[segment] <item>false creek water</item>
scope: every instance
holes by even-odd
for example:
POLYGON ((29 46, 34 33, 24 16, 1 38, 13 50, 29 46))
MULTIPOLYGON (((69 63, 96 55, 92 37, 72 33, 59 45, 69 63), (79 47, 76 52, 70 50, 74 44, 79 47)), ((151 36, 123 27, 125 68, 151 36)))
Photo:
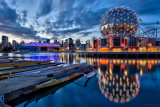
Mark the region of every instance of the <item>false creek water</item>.
MULTIPOLYGON (((85 62, 89 64, 98 64, 97 72, 97 76, 90 79, 84 87, 85 82, 86 83, 87 79, 83 77, 57 90, 57 91, 42 98, 37 102, 33 100, 33 101, 27 104, 27 107, 72 107, 70 106, 77 107, 96 107, 105 106, 112 107, 110 106, 119 107, 127 107, 154 106, 158 107, 160 104, 159 100, 160 98, 160 59, 117 59, 95 58, 90 58, 80 57, 75 53, 30 53, 22 55, 17 54, 16 56, 25 56, 24 57, 25 60, 32 60, 37 61, 52 60, 55 62, 63 62, 67 65, 75 64, 79 63, 83 63, 85 62)), ((9 54, 1 53, 0 56, 15 56, 15 55, 11 53, 9 54)), ((28 102, 24 102, 16 107, 22 107, 28 102)))

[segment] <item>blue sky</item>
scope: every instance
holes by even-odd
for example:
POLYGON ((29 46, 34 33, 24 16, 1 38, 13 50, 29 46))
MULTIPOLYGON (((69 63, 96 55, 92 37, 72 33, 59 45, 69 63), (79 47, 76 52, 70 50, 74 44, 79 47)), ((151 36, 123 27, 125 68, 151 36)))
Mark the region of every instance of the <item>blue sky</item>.
POLYGON ((5 35, 9 36, 9 40, 11 41, 14 39, 18 41, 25 39, 28 41, 37 40, 44 40, 44 38, 47 38, 63 40, 70 37, 76 39, 80 38, 83 42, 90 39, 94 36, 101 37, 99 30, 99 22, 103 14, 110 9, 116 6, 125 6, 129 7, 134 10, 138 14, 142 21, 140 25, 146 30, 155 27, 157 21, 160 21, 160 0, 0 0, 0 36, 5 35))

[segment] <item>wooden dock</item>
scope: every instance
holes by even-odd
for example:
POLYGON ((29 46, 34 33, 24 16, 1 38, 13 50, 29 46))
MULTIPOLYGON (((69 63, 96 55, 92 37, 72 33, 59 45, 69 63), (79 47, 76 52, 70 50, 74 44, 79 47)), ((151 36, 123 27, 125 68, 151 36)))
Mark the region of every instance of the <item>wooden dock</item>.
MULTIPOLYGON (((84 73, 89 73, 97 65, 88 65, 84 63, 83 64, 79 64, 63 67, 56 67, 53 69, 50 68, 43 70, 43 68, 38 70, 31 70, 28 72, 36 72, 33 74, 21 73, 20 72, 18 77, 8 79, 0 80, 0 87, 1 85, 0 92, 0 100, 1 104, 4 103, 6 103, 15 99, 21 96, 26 95, 33 92, 37 91, 41 89, 54 86, 71 80, 75 78, 77 78, 83 76, 84 73)), ((15 74, 17 74, 16 72, 15 74)))

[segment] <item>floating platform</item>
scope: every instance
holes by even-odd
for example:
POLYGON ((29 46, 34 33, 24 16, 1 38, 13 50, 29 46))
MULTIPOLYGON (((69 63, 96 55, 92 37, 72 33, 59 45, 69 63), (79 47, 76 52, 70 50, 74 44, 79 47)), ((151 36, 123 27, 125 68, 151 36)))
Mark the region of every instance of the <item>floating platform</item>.
MULTIPOLYGON (((39 90, 42 89, 55 86, 71 80, 82 77, 83 75, 88 73, 92 71, 97 65, 88 65, 85 63, 81 63, 83 64, 77 64, 69 66, 61 67, 63 66, 57 67, 59 66, 48 68, 41 68, 33 70, 31 70, 23 72, 14 73, 15 77, 15 78, 0 80, 0 87, 1 85, 0 92, 0 102, 2 103, 6 103, 13 100, 17 98, 39 90)), ((5 76, 4 75, 10 76, 10 74, 5 74, 1 76, 5 76)))
POLYGON ((160 52, 76 52, 79 56, 84 57, 98 57, 113 58, 160 58, 160 52))

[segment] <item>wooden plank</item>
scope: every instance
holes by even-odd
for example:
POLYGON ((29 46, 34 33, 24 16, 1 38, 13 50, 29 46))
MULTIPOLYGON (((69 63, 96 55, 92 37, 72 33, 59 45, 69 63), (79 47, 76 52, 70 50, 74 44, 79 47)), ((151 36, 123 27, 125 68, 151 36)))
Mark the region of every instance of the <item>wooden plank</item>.
MULTIPOLYGON (((93 66, 89 66, 88 64, 88 67, 91 67, 86 69, 86 67, 82 67, 83 68, 79 70, 85 70, 80 73, 78 73, 71 75, 72 76, 61 78, 63 79, 56 80, 56 82, 53 82, 53 79, 50 83, 49 81, 53 78, 50 78, 46 76, 37 77, 33 77, 23 76, 9 79, 3 80, 0 81, 0 96, 4 97, 3 98, 3 102, 7 102, 14 99, 20 97, 18 96, 24 95, 30 93, 34 91, 37 91, 38 89, 54 85, 57 85, 70 80, 71 79, 72 79, 78 76, 83 76, 83 73, 86 73, 90 71, 95 65, 93 66), (41 87, 40 85, 41 83, 41 87)), ((76 64, 78 65, 74 65, 74 67, 75 68, 75 67, 80 66, 78 67, 86 65, 84 64, 76 64)), ((70 69, 71 71, 71 72, 75 71, 75 72, 79 69, 76 69, 72 70, 70 69)), ((73 66, 71 67, 69 68, 72 68, 73 68, 73 66)))
POLYGON ((49 70, 45 72, 40 73, 36 73, 32 75, 26 75, 32 77, 46 76, 52 75, 57 73, 69 70, 74 69, 78 67, 80 67, 86 65, 86 63, 82 63, 84 64, 80 64, 69 66, 62 68, 58 68, 54 70, 49 70))
POLYGON ((13 78, 0 81, 0 87, 1 85, 0 92, 0 96, 4 95, 4 102, 6 102, 13 99, 18 97, 19 95, 26 94, 30 92, 35 90, 36 89, 35 86, 37 84, 51 79, 44 77, 16 77, 18 78, 13 78))
POLYGON ((24 69, 16 70, 3 72, 0 72, 0 75, 4 75, 18 73, 28 71, 38 69, 45 68, 57 65, 59 64, 53 64, 51 65, 41 66, 32 68, 24 69))
POLYGON ((11 62, 19 59, 3 59, 1 60, 0 61, 1 62, 11 62))
POLYGON ((59 80, 55 79, 51 79, 50 81, 45 82, 41 84, 36 85, 36 88, 39 89, 52 86, 63 83, 70 80, 79 76, 81 76, 85 73, 89 73, 87 72, 89 71, 96 66, 98 65, 92 65, 90 68, 86 69, 83 70, 83 71, 72 75, 61 79, 59 80))
POLYGON ((16 63, 13 63, 1 64, 0 65, 1 68, 6 67, 12 67, 12 66, 16 67, 30 65, 38 64, 47 63, 51 61, 49 60, 45 61, 28 61, 16 63))

